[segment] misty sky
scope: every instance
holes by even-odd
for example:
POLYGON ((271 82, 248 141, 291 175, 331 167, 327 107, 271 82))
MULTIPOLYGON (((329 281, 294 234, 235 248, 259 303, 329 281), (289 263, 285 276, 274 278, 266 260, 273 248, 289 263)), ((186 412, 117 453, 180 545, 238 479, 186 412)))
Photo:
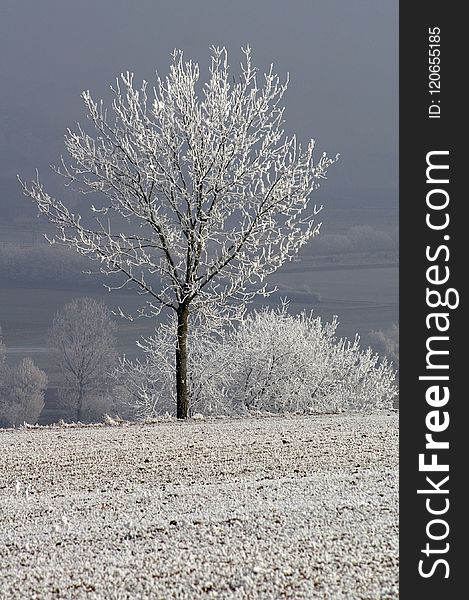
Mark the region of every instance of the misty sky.
MULTIPOLYGON (((365 198, 397 208, 398 162, 398 0, 294 0, 289 2, 277 0, 180 0, 163 2, 144 0, 2 0, 0 4, 0 223, 7 224, 13 205, 32 211, 15 180, 16 172, 30 180, 37 166, 45 183, 51 186, 48 166, 56 161, 63 151, 63 136, 66 128, 85 118, 80 96, 82 89, 90 89, 95 97, 104 97, 115 76, 122 70, 135 71, 138 80, 151 80, 154 70, 166 73, 172 49, 178 47, 201 64, 203 74, 208 63, 208 48, 211 44, 226 45, 230 52, 233 72, 241 57, 239 47, 248 43, 252 46, 255 64, 264 69, 273 61, 279 74, 290 72, 291 83, 285 99, 288 133, 297 132, 302 141, 314 136, 320 149, 332 154, 340 152, 343 157, 327 185, 327 194, 352 204, 365 198)), ((51 189, 60 189, 60 180, 51 189)))

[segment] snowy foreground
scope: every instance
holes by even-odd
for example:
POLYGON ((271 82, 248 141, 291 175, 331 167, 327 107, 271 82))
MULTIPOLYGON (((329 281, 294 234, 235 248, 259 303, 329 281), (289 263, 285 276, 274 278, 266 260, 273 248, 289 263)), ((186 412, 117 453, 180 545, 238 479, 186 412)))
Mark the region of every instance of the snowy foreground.
POLYGON ((398 598, 398 419, 395 412, 369 416, 347 415, 214 420, 114 426, 0 431, 0 597, 5 599, 56 598, 246 599, 315 598, 398 598))

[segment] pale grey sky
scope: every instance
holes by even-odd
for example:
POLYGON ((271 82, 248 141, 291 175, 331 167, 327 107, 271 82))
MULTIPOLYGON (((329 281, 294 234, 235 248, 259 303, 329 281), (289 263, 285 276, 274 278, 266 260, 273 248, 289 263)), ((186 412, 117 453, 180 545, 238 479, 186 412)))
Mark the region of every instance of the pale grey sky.
POLYGON ((85 116, 79 95, 83 89, 91 89, 95 96, 103 96, 117 74, 123 70, 133 70, 138 78, 151 79, 154 70, 165 73, 171 50, 177 46, 206 67, 210 44, 226 45, 231 53, 233 68, 239 62, 241 45, 248 43, 253 47, 255 61, 262 69, 274 61, 279 74, 290 72, 291 83, 286 98, 288 132, 298 132, 300 139, 315 138, 320 149, 332 153, 341 152, 342 158, 324 192, 334 200, 353 204, 364 199, 397 208, 398 146, 398 0, 235 0, 175 0, 163 2, 147 0, 2 0, 0 7, 0 222, 7 223, 13 211, 32 210, 15 181, 16 172, 29 179, 37 166, 44 182, 59 190, 62 183, 50 184, 49 164, 56 161, 63 149, 64 130, 85 116))

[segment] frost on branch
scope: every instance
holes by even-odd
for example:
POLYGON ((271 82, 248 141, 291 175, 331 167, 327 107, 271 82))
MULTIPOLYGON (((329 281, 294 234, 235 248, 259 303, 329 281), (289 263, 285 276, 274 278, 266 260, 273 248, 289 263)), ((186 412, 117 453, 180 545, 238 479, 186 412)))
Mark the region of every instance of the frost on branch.
MULTIPOLYGON (((338 323, 336 318, 330 323, 323 323, 321 318, 305 313, 295 316, 288 314, 287 307, 283 306, 276 311, 267 309, 247 315, 236 327, 216 332, 209 331, 200 323, 191 329, 188 368, 190 413, 225 414, 255 410, 274 412, 324 412, 351 409, 356 410, 390 408, 396 392, 395 372, 388 362, 370 349, 361 350, 358 336, 352 341, 337 338, 336 333, 338 323)), ((160 326, 155 335, 140 344, 146 355, 145 361, 121 361, 116 377, 126 383, 141 416, 152 416, 172 412, 175 374, 173 361, 167 359, 176 343, 176 321, 160 326)))
MULTIPOLYGON (((137 416, 145 418, 174 412, 176 393, 175 381, 176 377, 175 364, 173 358, 177 343, 177 320, 171 315, 167 322, 158 326, 153 336, 141 340, 137 345, 144 351, 145 360, 137 359, 133 361, 123 358, 114 373, 114 379, 128 391, 131 405, 136 411, 137 416)), ((188 379, 189 413, 192 415, 198 412, 205 414, 226 414, 232 411, 232 403, 228 393, 228 384, 232 381, 229 362, 232 354, 228 343, 228 339, 221 328, 213 329, 213 319, 209 324, 196 316, 189 334, 188 379)))
POLYGON ((114 97, 110 111, 86 90, 82 95, 94 133, 79 125, 76 131, 68 130, 65 144, 71 158, 56 169, 75 188, 84 193, 83 210, 94 216, 94 226, 69 210, 63 202, 49 195, 38 180, 23 189, 58 228, 55 240, 73 247, 80 253, 98 262, 102 272, 122 274, 122 285, 132 282, 145 294, 146 306, 141 309, 146 314, 156 314, 164 306, 176 308, 185 302, 191 302, 191 312, 225 304, 230 300, 246 300, 264 291, 264 279, 295 254, 320 229, 315 217, 322 207, 309 206, 309 195, 326 176, 329 166, 335 161, 324 154, 314 161, 312 140, 303 148, 295 138, 284 133, 282 99, 287 87, 271 69, 261 77, 252 63, 250 48, 245 49, 240 76, 234 81, 229 73, 226 49, 213 48, 208 82, 199 84, 199 65, 184 60, 182 51, 175 51, 168 76, 157 80, 151 90, 145 81, 140 88, 134 87, 133 74, 124 72, 112 88, 114 97), (90 201, 98 194, 102 199, 97 207, 90 201))
POLYGON ((178 337, 175 349, 177 418, 188 417, 187 365, 190 316, 237 318, 243 311, 243 305, 257 294, 266 294, 265 279, 289 259, 320 230, 315 218, 322 207, 310 206, 309 199, 335 161, 324 154, 315 160, 313 139, 304 147, 284 132, 282 99, 287 87, 271 69, 261 77, 251 62, 251 50, 246 47, 239 77, 233 80, 229 72, 226 49, 213 47, 208 82, 199 84, 199 65, 183 59, 183 53, 175 50, 168 77, 158 77, 151 91, 146 82, 135 88, 131 72, 123 73, 112 89, 114 97, 110 111, 85 91, 83 98, 93 130, 92 134, 79 124, 76 131, 68 130, 65 143, 70 157, 56 169, 66 182, 86 195, 83 204, 87 211, 86 219, 68 209, 66 205, 46 192, 38 179, 24 190, 59 229, 53 241, 65 244, 98 263, 102 273, 121 275, 121 285, 134 284, 145 299, 139 314, 155 317, 164 307, 177 312, 178 337), (92 202, 96 195, 100 200, 96 206, 92 202))
POLYGON ((370 349, 362 350, 358 334, 353 341, 336 336, 338 322, 336 317, 329 323, 323 323, 321 319, 305 312, 295 316, 288 314, 287 305, 283 306, 276 311, 265 309, 247 316, 232 336, 234 349, 231 367, 234 381, 232 394, 243 407, 282 412, 314 412, 335 411, 341 409, 376 409, 392 407, 392 399, 396 395, 395 374, 388 362, 370 349))

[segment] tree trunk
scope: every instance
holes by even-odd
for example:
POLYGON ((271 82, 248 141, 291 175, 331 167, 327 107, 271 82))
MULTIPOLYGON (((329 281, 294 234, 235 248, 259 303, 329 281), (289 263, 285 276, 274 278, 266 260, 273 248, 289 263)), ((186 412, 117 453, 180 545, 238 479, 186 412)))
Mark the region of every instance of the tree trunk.
POLYGON ((177 419, 188 419, 189 403, 187 377, 188 355, 188 349, 187 345, 188 339, 188 332, 189 310, 188 306, 184 304, 178 308, 177 315, 178 320, 177 329, 176 367, 177 412, 177 419))
POLYGON ((82 409, 84 393, 83 388, 80 384, 79 388, 76 411, 76 422, 81 422, 82 416, 82 409))

